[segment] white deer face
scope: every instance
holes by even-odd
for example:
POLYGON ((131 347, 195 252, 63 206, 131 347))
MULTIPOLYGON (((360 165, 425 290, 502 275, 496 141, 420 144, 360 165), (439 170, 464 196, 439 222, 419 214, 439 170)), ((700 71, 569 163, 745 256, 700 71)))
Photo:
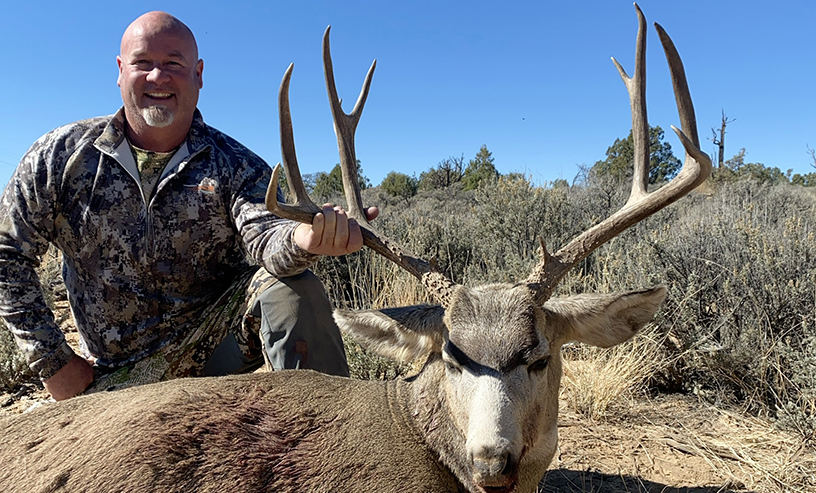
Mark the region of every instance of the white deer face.
POLYGON ((424 372, 437 372, 437 378, 428 380, 441 387, 434 395, 444 395, 447 419, 457 432, 459 442, 448 447, 459 454, 469 477, 460 479, 486 491, 511 491, 528 475, 540 477, 555 452, 557 437, 556 418, 561 369, 560 346, 571 339, 605 347, 625 341, 650 320, 666 295, 663 287, 617 295, 582 295, 549 301, 542 307, 535 306, 534 293, 525 285, 494 284, 473 288, 458 287, 447 310, 437 306, 419 306, 359 312, 337 311, 335 317, 342 330, 369 348, 384 356, 407 361, 431 353, 424 372))
MULTIPOLYGON (((548 421, 554 424, 560 373, 560 361, 554 362, 555 371, 549 367, 554 354, 558 360, 557 344, 538 321, 544 318, 543 310, 535 306, 533 294, 526 286, 489 285, 472 289, 462 288, 458 289, 445 316, 445 326, 449 330, 440 356, 445 365, 445 391, 452 421, 464 440, 464 448, 473 483, 483 488, 510 488, 518 482, 520 461, 529 450, 540 448, 541 434, 547 435, 548 421)), ((555 450, 555 439, 546 447, 555 450)))

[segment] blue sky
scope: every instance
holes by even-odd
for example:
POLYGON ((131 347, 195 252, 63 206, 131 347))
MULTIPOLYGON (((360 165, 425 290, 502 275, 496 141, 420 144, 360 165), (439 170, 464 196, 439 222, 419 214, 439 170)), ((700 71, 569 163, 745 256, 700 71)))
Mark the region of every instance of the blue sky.
MULTIPOLYGON (((113 2, 4 2, 0 8, 0 58, 4 66, 0 83, 0 186, 5 184, 28 146, 49 129, 79 119, 113 113, 121 105, 115 60, 124 28, 146 10, 164 9, 187 23, 196 34, 204 64, 204 84, 199 105, 207 122, 238 139, 274 165, 280 158, 276 102, 281 77, 290 62, 296 63, 291 86, 291 103, 299 161, 304 174, 330 169, 338 160, 321 67, 321 37, 327 25, 332 24, 332 51, 338 90, 348 112, 357 96, 371 60, 378 59, 371 92, 357 132, 357 152, 365 173, 375 185, 391 170, 417 175, 449 156, 473 157, 483 143, 492 151, 499 172, 525 172, 539 183, 560 178, 572 180, 579 166, 600 160, 614 139, 628 135, 630 124, 628 95, 609 57, 614 56, 632 73, 637 20, 630 0, 578 1, 427 1, 397 2, 353 0, 277 2, 125 1, 113 2)), ((685 63, 704 151, 712 153, 711 127, 719 125, 722 109, 732 120, 726 138, 726 158, 746 147, 747 160, 801 173, 814 171, 806 147, 816 148, 816 91, 814 87, 816 2, 801 0, 756 1, 646 0, 639 2, 650 24, 647 89, 650 124, 667 128, 678 121, 667 68, 651 22, 660 22, 673 38, 685 63)), ((666 132, 676 153, 682 160, 680 141, 666 132)))

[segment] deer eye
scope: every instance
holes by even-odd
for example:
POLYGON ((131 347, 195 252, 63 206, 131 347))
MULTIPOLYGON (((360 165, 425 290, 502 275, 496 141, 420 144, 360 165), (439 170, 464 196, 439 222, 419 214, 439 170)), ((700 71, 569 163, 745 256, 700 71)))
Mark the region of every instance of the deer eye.
POLYGON ((535 361, 528 366, 528 373, 536 373, 541 372, 547 368, 549 361, 550 357, 548 356, 535 361))
POLYGON ((447 370, 451 372, 457 373, 461 373, 462 368, 459 362, 455 360, 455 359, 445 352, 443 352, 443 361, 447 370))
POLYGON ((462 372, 462 369, 469 366, 471 362, 470 358, 450 341, 447 342, 442 352, 442 358, 447 370, 457 374, 462 372))

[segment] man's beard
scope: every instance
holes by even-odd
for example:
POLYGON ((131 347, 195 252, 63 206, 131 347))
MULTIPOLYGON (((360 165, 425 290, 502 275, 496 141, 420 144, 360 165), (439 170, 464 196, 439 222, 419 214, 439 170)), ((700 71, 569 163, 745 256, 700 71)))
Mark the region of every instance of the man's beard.
POLYGON ((169 126, 174 121, 174 114, 164 105, 152 105, 148 107, 141 109, 141 113, 147 125, 152 127, 161 128, 169 126))

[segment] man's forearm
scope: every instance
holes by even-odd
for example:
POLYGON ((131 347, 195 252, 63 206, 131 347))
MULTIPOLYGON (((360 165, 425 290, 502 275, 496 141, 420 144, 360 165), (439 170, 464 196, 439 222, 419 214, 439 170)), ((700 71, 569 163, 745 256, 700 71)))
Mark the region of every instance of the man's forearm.
POLYGON ((47 307, 41 291, 39 279, 31 261, 22 258, 18 255, 10 252, 9 248, 0 248, 0 315, 13 335, 18 346, 25 355, 30 367, 43 379, 50 377, 67 364, 74 355, 73 350, 69 347, 61 330, 55 321, 52 311, 47 307))
POLYGON ((263 266, 273 275, 277 277, 287 277, 299 274, 311 267, 317 260, 319 256, 308 252, 297 245, 294 239, 294 232, 299 224, 289 221, 279 220, 286 225, 281 230, 280 234, 273 236, 266 246, 264 253, 263 266))

